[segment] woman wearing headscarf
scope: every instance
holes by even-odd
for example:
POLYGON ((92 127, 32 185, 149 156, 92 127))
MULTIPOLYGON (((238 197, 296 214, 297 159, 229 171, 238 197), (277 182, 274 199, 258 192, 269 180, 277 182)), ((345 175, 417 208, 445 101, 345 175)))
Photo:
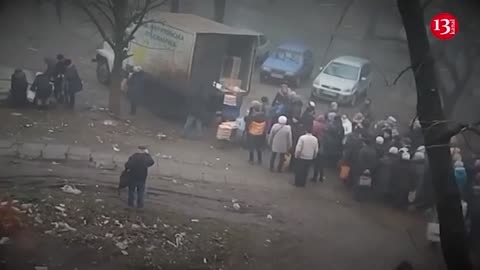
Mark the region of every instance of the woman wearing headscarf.
POLYGON ((262 149, 264 145, 267 126, 265 114, 261 111, 261 102, 259 106, 252 107, 252 112, 250 112, 248 116, 245 117, 246 128, 247 132, 247 143, 249 150, 249 161, 252 165, 254 162, 254 153, 257 152, 257 158, 258 164, 262 164, 262 149))
POLYGON ((461 195, 462 199, 465 200, 466 187, 467 183, 467 175, 466 170, 462 161, 456 161, 454 164, 454 174, 456 183, 461 195))
POLYGON ((311 100, 308 104, 308 105, 301 117, 301 124, 304 130, 311 129, 312 127, 315 115, 315 103, 312 101, 311 100))
POLYGON ((480 172, 475 174, 470 188, 469 196, 468 201, 467 216, 470 220, 470 244, 472 247, 473 251, 477 253, 480 252, 480 172))
POLYGON ((325 157, 324 154, 324 137, 325 131, 327 127, 325 121, 324 115, 319 115, 313 122, 312 135, 316 137, 318 141, 318 147, 319 149, 313 165, 314 171, 312 182, 318 181, 323 182, 324 178, 325 157))
POLYGON ((27 95, 28 83, 26 78, 26 74, 20 69, 15 69, 14 73, 11 76, 11 85, 10 94, 12 105, 16 107, 25 105, 27 102, 27 95))
POLYGON ((344 135, 346 136, 350 135, 353 131, 353 127, 352 123, 349 119, 347 115, 341 115, 342 125, 344 129, 344 135))
POLYGON ((408 198, 409 192, 413 190, 414 184, 415 175, 412 169, 411 160, 410 162, 411 155, 407 152, 402 152, 400 162, 395 166, 393 170, 392 187, 391 191, 392 193, 393 204, 394 206, 402 208, 408 205, 408 198))
POLYGON ((378 160, 379 159, 383 157, 385 153, 386 149, 384 142, 384 138, 381 136, 377 136, 375 139, 375 147, 377 155, 378 160))
POLYGON ((289 152, 293 145, 292 138, 292 134, 291 127, 287 123, 287 118, 284 116, 280 116, 278 119, 278 123, 274 124, 268 136, 268 143, 271 147, 272 153, 270 161, 270 171, 274 171, 275 160, 278 154, 279 156, 279 162, 277 167, 277 171, 281 173, 285 159, 285 154, 289 152))
POLYGON ((394 168, 398 166, 398 163, 400 159, 399 154, 398 148, 392 146, 385 155, 380 159, 379 164, 374 176, 374 188, 375 192, 380 199, 386 202, 391 202, 391 183, 393 176, 393 172, 394 168))

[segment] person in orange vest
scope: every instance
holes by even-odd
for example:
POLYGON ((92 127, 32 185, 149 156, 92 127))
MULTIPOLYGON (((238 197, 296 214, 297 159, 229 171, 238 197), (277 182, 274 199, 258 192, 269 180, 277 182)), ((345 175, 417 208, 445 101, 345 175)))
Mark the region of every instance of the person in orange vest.
POLYGON ((257 101, 256 103, 252 101, 252 106, 249 113, 245 118, 245 121, 247 129, 247 144, 249 151, 249 161, 252 165, 254 162, 254 153, 257 152, 258 165, 262 163, 262 149, 265 143, 266 137, 267 123, 267 119, 265 114, 261 108, 261 103, 257 101))

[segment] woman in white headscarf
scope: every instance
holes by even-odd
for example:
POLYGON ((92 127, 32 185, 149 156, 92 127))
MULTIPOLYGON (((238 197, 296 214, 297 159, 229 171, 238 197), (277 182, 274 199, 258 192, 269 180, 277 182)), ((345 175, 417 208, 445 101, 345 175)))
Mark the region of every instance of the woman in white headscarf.
POLYGON ((268 143, 271 148, 272 152, 270 163, 270 171, 274 171, 275 160, 278 154, 280 158, 278 165, 277 171, 281 172, 285 158, 285 154, 289 152, 293 146, 292 141, 292 134, 291 127, 287 123, 287 116, 280 116, 278 119, 278 123, 274 124, 268 136, 268 143))

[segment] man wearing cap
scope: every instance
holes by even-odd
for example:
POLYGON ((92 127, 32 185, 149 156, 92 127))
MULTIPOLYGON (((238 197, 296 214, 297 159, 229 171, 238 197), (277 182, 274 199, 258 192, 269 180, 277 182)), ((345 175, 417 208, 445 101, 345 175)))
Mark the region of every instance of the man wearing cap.
POLYGON ((144 84, 145 86, 144 77, 144 72, 143 72, 141 67, 140 66, 136 66, 133 68, 133 72, 127 82, 128 87, 127 94, 128 99, 129 97, 131 107, 130 112, 131 116, 136 114, 137 105, 140 101, 141 95, 144 90, 144 84))
POLYGON ((152 166, 154 162, 146 146, 140 146, 138 152, 131 155, 125 165, 125 169, 128 174, 128 207, 134 207, 135 203, 135 196, 136 198, 136 204, 137 208, 143 208, 144 204, 144 199, 145 187, 146 179, 148 175, 148 168, 152 166))

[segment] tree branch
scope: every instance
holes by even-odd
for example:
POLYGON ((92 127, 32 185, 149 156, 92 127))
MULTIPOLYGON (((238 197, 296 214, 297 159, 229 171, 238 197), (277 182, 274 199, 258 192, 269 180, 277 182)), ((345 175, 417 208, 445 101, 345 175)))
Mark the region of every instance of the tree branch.
POLYGON ((91 5, 96 9, 105 17, 112 27, 115 27, 115 24, 113 20, 109 14, 100 6, 103 6, 108 7, 108 5, 107 5, 101 1, 91 1, 90 4, 91 5))
POLYGON ((146 0, 146 2, 143 8, 138 13, 133 16, 132 17, 127 26, 132 25, 130 24, 135 23, 135 26, 131 32, 130 32, 125 41, 128 42, 132 40, 133 40, 135 34, 141 26, 154 21, 155 20, 150 20, 144 21, 144 19, 147 13, 153 9, 155 9, 165 4, 168 0, 163 0, 155 4, 157 2, 154 0, 146 0))
POLYGON ((79 1, 75 1, 76 4, 81 8, 94 24, 102 37, 109 45, 113 48, 115 45, 111 38, 108 36, 106 32, 101 25, 95 16, 89 8, 83 3, 79 1))

